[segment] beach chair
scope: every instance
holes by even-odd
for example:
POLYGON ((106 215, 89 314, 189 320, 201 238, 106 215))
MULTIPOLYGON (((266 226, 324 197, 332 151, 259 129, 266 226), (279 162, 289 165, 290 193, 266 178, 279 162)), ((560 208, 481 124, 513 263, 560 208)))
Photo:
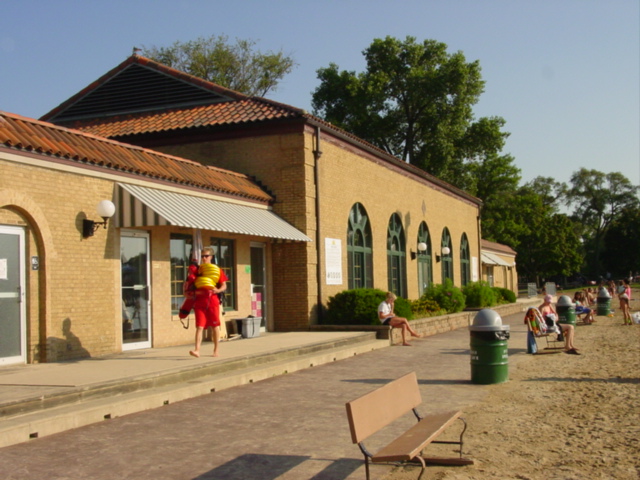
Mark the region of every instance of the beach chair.
POLYGON ((528 331, 527 336, 527 353, 533 354, 548 353, 560 353, 564 348, 564 343, 557 340, 559 330, 549 328, 546 323, 539 310, 535 307, 531 307, 526 311, 524 322, 527 326, 528 331), (537 341, 538 338, 545 338, 547 347, 542 351, 538 350, 537 341))

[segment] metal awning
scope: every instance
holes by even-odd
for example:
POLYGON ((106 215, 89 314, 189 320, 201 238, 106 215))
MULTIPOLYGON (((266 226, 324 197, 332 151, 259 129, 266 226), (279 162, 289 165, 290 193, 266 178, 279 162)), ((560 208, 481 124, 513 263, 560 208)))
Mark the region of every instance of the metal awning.
POLYGON ((496 265, 510 267, 513 266, 496 255, 488 252, 481 252, 481 257, 482 263, 492 265, 496 265))
POLYGON ((128 184, 117 183, 115 223, 117 227, 139 227, 167 225, 201 229, 295 241, 311 241, 311 239, 268 209, 237 204, 180 193, 128 184))

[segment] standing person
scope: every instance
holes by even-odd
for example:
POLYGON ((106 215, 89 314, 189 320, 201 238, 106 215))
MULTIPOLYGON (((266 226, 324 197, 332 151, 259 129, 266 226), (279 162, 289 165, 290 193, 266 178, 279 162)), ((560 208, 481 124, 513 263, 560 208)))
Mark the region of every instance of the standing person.
MULTIPOLYGON (((545 322, 549 323, 550 321, 554 326, 558 318, 557 313, 551 302, 553 297, 548 294, 544 296, 543 304, 539 306, 539 309, 545 322)), ((573 343, 574 335, 574 327, 570 324, 559 324, 563 334, 565 343, 565 353, 576 355, 580 355, 573 343)))
POLYGON ((623 313, 623 325, 631 325, 633 324, 630 313, 631 288, 627 279, 619 281, 618 295, 620 302, 620 307, 623 313))
POLYGON ((214 349, 213 356, 218 358, 219 354, 218 348, 220 337, 220 304, 218 294, 225 291, 227 287, 226 283, 228 279, 223 270, 216 265, 212 263, 214 251, 212 247, 204 247, 201 252, 201 263, 199 267, 197 275, 194 281, 195 289, 195 300, 194 307, 196 324, 195 343, 195 348, 188 353, 195 357, 200 357, 200 348, 203 336, 203 332, 205 328, 213 328, 213 334, 214 349))
POLYGON ((412 345, 406 341, 406 333, 408 330, 411 336, 419 338, 421 336, 411 328, 406 318, 397 317, 394 312, 394 303, 397 296, 391 292, 387 292, 385 300, 381 302, 378 308, 378 315, 380 322, 384 325, 389 325, 394 328, 402 328, 402 346, 410 346, 412 345))

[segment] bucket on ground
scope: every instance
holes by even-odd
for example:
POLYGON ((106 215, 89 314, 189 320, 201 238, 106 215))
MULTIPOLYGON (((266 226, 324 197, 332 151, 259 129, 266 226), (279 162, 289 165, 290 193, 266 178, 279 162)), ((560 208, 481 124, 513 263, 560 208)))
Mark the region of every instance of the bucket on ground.
POLYGON ((608 291, 605 287, 601 287, 598 294, 597 299, 597 316, 608 316, 611 312, 611 296, 608 291))
POLYGON ((576 312, 575 305, 572 301, 570 297, 566 295, 562 295, 558 300, 556 305, 556 309, 558 314, 558 323, 563 324, 570 324, 576 327, 576 312))
POLYGON ((473 384, 493 384, 508 381, 508 347, 507 342, 510 336, 509 325, 502 325, 502 319, 498 313, 490 309, 483 309, 477 313, 471 326, 469 326, 470 334, 471 380, 473 384))
POLYGON ((249 338, 258 337, 260 333, 260 328, 262 317, 248 317, 246 318, 235 319, 236 323, 236 327, 239 334, 244 338, 249 338))

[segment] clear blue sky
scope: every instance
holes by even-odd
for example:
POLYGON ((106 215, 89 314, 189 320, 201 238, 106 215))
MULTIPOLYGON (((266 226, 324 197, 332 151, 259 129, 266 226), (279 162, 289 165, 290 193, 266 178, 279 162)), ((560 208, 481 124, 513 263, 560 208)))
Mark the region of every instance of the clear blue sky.
POLYGON ((605 172, 621 172, 635 184, 640 184, 640 0, 224 0, 2 0, 0 15, 0 110, 38 118, 126 59, 134 46, 169 46, 172 42, 224 34, 233 39, 256 39, 260 51, 281 50, 293 56, 299 65, 269 98, 310 111, 311 93, 318 85, 316 70, 334 61, 343 70, 361 71, 365 68, 362 52, 375 38, 415 36, 418 40, 433 39, 446 43, 451 52, 462 50, 468 61, 479 60, 487 88, 475 110, 476 116, 501 116, 507 121, 505 130, 512 133, 503 152, 512 154, 525 182, 541 174, 568 183, 571 174, 583 166, 605 172))

